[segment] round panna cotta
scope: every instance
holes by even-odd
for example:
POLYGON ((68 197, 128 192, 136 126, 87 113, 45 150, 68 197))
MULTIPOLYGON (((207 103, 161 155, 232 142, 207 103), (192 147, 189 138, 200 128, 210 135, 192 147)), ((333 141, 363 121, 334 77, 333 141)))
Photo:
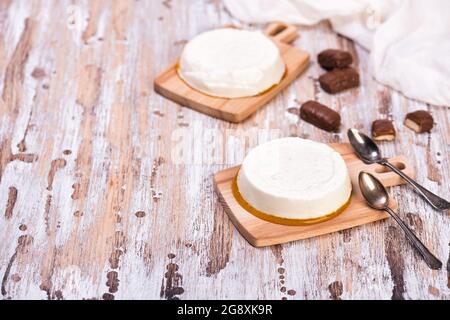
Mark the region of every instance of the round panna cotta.
POLYGON ((280 82, 285 72, 285 66, 278 48, 275 43, 259 31, 249 31, 232 28, 223 28, 202 33, 191 40, 184 48, 178 66, 178 74, 188 85, 199 91, 212 96, 228 98, 235 98, 253 96, 263 92, 280 82))
POLYGON ((262 144, 251 150, 243 162, 235 182, 236 193, 238 200, 242 200, 246 209, 260 218, 282 224, 300 224, 318 222, 322 221, 343 211, 349 203, 352 190, 351 182, 346 164, 340 154, 325 144, 299 138, 291 137, 274 140, 262 144))

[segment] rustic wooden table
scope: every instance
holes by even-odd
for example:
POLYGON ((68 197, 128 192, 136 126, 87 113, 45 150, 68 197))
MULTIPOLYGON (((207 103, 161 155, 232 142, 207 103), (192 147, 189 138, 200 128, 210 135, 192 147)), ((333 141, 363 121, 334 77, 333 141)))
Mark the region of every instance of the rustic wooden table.
POLYGON ((415 166, 418 180, 432 190, 450 199, 450 111, 444 106, 432 106, 410 100, 373 80, 368 71, 368 52, 332 32, 327 24, 300 29, 301 36, 294 44, 309 51, 313 57, 311 66, 303 75, 265 107, 243 123, 237 125, 214 119, 166 100, 153 91, 153 78, 177 58, 187 40, 200 32, 230 23, 235 23, 219 1, 20 1, 2 0, 0 4, 0 210, 0 268, 1 294, 4 299, 202 299, 224 298, 291 299, 450 299, 449 215, 434 211, 407 186, 393 188, 390 192, 400 203, 400 214, 444 263, 443 270, 431 272, 405 240, 401 231, 393 221, 388 220, 307 240, 263 248, 253 248, 238 233, 222 209, 213 190, 212 175, 220 170, 240 163, 248 149, 272 137, 293 135, 325 142, 346 142, 346 128, 355 127, 368 132, 373 119, 386 117, 394 120, 399 133, 395 142, 380 143, 386 155, 405 154, 415 166), (330 47, 341 47, 353 53, 362 78, 361 88, 330 96, 317 87, 317 78, 322 72, 315 61, 317 52, 330 47), (331 135, 300 120, 296 113, 299 103, 308 99, 316 99, 340 111, 344 122, 341 132, 331 135), (430 134, 416 134, 402 125, 405 113, 417 109, 426 109, 432 112, 437 124, 430 134))

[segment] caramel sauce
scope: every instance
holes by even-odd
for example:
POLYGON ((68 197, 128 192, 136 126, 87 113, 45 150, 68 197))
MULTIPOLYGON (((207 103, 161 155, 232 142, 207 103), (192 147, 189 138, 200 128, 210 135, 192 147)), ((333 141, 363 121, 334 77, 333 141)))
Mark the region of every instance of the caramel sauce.
POLYGON ((232 191, 233 195, 239 204, 247 211, 257 217, 263 220, 274 223, 283 225, 298 226, 303 226, 315 224, 323 222, 334 218, 340 214, 348 207, 351 202, 351 195, 345 204, 335 211, 329 214, 317 218, 305 219, 291 219, 278 217, 261 211, 253 207, 243 198, 238 189, 237 182, 237 174, 232 183, 232 191))

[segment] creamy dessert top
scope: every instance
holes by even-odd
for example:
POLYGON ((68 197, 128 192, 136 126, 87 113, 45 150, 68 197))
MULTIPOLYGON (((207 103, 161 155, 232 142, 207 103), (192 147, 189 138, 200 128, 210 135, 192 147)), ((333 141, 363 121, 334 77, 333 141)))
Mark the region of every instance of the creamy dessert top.
POLYGON ((351 182, 346 165, 340 154, 327 145, 309 140, 293 137, 273 140, 263 144, 251 150, 244 160, 239 172, 237 180, 238 191, 246 202, 256 209, 269 215, 289 219, 311 219, 329 215, 337 211, 347 203, 351 194, 351 182))
POLYGON ((249 31, 231 28, 223 28, 205 32, 193 38, 184 48, 179 62, 178 71, 179 76, 189 85, 195 89, 212 96, 231 98, 243 97, 256 95, 279 83, 285 73, 285 66, 278 48, 275 43, 259 31, 249 31))

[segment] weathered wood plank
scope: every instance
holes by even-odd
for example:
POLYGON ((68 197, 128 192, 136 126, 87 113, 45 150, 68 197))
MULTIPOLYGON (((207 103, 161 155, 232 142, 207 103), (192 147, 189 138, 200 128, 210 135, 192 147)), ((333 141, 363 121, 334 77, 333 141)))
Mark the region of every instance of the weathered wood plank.
MULTIPOLYGON (((4 299, 127 299, 263 298, 284 299, 354 299, 359 298, 394 299, 450 299, 450 270, 430 271, 404 239, 402 233, 392 221, 379 222, 342 232, 268 248, 253 248, 239 235, 223 211, 213 190, 212 176, 215 172, 240 163, 249 148, 272 138, 293 135, 325 142, 346 142, 345 130, 353 126, 368 132, 373 119, 386 117, 393 119, 399 133, 395 143, 380 143, 385 155, 405 154, 416 167, 417 177, 429 189, 450 199, 450 113, 446 107, 423 105, 373 81, 368 72, 368 53, 348 40, 334 34, 326 23, 300 29, 301 37, 293 44, 310 52, 313 63, 304 74, 266 106, 242 124, 232 124, 212 118, 172 103, 153 92, 153 78, 177 58, 187 40, 202 31, 237 21, 230 17, 220 1, 113 1, 68 1, 1 1, 0 6, 0 266, 1 294, 4 299), (317 52, 330 47, 346 48, 354 54, 362 80, 361 88, 332 96, 323 92, 316 82, 322 71, 315 61, 317 52), (309 99, 316 99, 341 112, 344 126, 338 134, 326 133, 300 120, 297 111, 299 104, 309 99), (406 112, 422 108, 431 110, 437 124, 430 134, 418 135, 401 125, 406 112)), ((400 214, 439 257, 450 266, 450 216, 432 210, 406 186, 393 188, 391 193, 400 204, 400 214)))

